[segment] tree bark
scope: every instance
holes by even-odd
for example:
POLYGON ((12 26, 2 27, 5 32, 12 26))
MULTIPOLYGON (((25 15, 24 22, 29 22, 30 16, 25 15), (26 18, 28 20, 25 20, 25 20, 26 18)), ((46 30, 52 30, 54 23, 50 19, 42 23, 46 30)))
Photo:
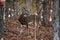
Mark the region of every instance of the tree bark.
POLYGON ((60 40, 59 37, 59 33, 58 35, 59 31, 59 12, 58 14, 59 8, 59 0, 54 0, 53 3, 53 17, 54 15, 53 20, 52 26, 53 28, 53 40, 60 40))
POLYGON ((0 6, 0 40, 2 38, 3 34, 3 6, 0 6))
POLYGON ((48 24, 47 19, 47 15, 48 17, 47 13, 48 15, 47 10, 48 12, 47 8, 48 10, 47 6, 48 0, 44 0, 43 3, 43 15, 42 13, 43 17, 43 24, 42 22, 43 26, 44 26, 48 24))

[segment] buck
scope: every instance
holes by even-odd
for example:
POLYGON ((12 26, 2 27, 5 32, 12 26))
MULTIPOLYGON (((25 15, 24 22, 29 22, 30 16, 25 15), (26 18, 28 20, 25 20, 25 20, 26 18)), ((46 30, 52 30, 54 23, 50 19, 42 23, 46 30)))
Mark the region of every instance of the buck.
POLYGON ((40 20, 40 16, 36 15, 33 15, 21 14, 18 20, 19 20, 19 21, 22 25, 26 25, 28 29, 28 23, 33 22, 34 25, 36 25, 37 24, 38 25, 40 20), (36 20, 36 24, 35 24, 35 20, 36 20), (36 18, 35 19, 35 17, 36 17, 36 18))

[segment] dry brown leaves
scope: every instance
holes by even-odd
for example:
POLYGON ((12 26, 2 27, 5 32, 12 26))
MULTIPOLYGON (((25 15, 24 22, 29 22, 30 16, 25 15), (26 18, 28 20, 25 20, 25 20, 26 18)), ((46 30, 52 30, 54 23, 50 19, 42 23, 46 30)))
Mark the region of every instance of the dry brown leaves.
POLYGON ((6 20, 5 20, 5 26, 4 26, 4 40, 35 40, 35 33, 36 33, 36 40, 40 40, 43 39, 43 40, 52 40, 52 27, 44 27, 44 26, 36 27, 36 29, 35 29, 35 26, 34 25, 29 24, 29 28, 28 29, 24 27, 22 28, 20 27, 20 24, 18 20, 12 17, 12 18, 6 18, 6 20), (21 30, 22 30, 22 31, 21 30), (35 31, 36 30, 36 31, 35 31))

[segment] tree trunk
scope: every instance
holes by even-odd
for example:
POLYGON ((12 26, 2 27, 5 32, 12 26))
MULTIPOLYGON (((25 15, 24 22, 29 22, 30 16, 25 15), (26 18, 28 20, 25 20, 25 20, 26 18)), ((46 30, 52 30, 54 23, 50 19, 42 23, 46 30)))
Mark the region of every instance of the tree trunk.
POLYGON ((2 38, 3 32, 3 6, 0 6, 0 40, 2 38))
POLYGON ((43 15, 42 13, 43 17, 43 23, 41 23, 45 26, 47 23, 48 25, 47 18, 47 13, 48 15, 47 10, 48 12, 47 8, 48 10, 47 6, 48 0, 44 0, 43 3, 43 15))
POLYGON ((53 40, 60 40, 59 37, 59 33, 58 35, 59 31, 59 12, 58 14, 59 8, 59 0, 54 0, 53 3, 53 21, 52 25, 53 29, 53 40))

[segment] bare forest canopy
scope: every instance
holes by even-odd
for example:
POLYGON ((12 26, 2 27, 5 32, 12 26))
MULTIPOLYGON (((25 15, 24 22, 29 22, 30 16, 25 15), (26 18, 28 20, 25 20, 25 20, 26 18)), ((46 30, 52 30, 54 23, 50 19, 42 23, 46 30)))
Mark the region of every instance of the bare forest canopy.
MULTIPOLYGON (((21 11, 19 10, 24 10, 24 8, 33 14, 35 14, 35 13, 40 11, 40 15, 41 14, 43 10, 43 6, 44 4, 47 8, 48 11, 48 8, 51 12, 52 8, 53 2, 52 0, 46 0, 46 2, 43 1, 45 0, 12 0, 14 1, 9 0, 11 1, 7 0, 6 3, 6 7, 10 7, 8 8, 12 9, 16 8, 16 12, 21 11)), ((16 14, 18 14, 17 12, 16 14)))

